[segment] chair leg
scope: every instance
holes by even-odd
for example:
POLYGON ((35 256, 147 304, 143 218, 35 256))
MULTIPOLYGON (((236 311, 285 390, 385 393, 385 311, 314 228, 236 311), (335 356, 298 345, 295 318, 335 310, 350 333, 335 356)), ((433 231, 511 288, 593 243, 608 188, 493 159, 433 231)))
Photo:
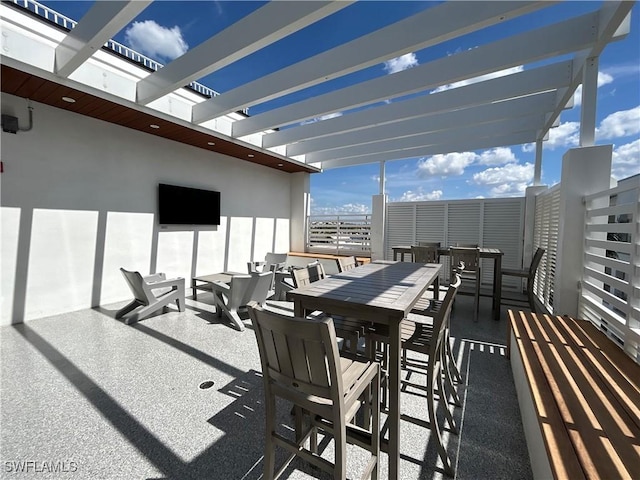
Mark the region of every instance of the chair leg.
POLYGON ((436 414, 434 393, 435 385, 435 377, 441 374, 439 372, 435 372, 434 369, 430 369, 427 380, 427 403, 430 427, 432 433, 435 438, 437 450, 443 464, 446 475, 454 476, 454 470, 443 444, 442 438, 437 419, 436 414))
POLYGON ((335 460, 333 478, 338 479, 346 480, 346 423, 343 412, 338 409, 334 409, 333 421, 334 429, 335 460))
POLYGON ((480 278, 478 275, 478 278, 476 282, 476 286, 474 302, 474 308, 475 306, 474 312, 474 316, 473 318, 474 322, 478 321, 479 310, 480 294, 480 278))
POLYGON ((122 308, 115 314, 115 318, 118 319, 122 318, 122 317, 136 308, 142 305, 140 302, 134 299, 134 300, 122 308))
POLYGON ((272 435, 275 430, 276 424, 275 420, 276 412, 275 399, 273 395, 267 395, 266 405, 265 406, 266 412, 265 435, 264 469, 264 479, 274 479, 275 459, 275 446, 272 435))
POLYGON ((240 332, 245 330, 245 328, 244 324, 236 311, 225 309, 225 312, 230 320, 232 321, 233 326, 237 328, 240 332))
POLYGON ((185 310, 185 300, 184 295, 180 296, 176 299, 176 304, 179 312, 184 312, 185 310))
POLYGON ((449 365, 449 371, 453 373, 452 380, 458 383, 464 383, 463 379, 457 366, 456 360, 451 349, 449 336, 447 334, 447 340, 445 346, 446 351, 446 355, 448 359, 447 365, 449 365))
MULTIPOLYGON (((438 380, 437 380, 439 396, 439 400, 444 410, 445 416, 450 429, 453 433, 458 434, 458 429, 448 404, 448 398, 447 389, 444 383, 449 380, 446 376, 445 372, 441 372, 444 374, 438 375, 438 380)), ((444 359, 445 355, 441 355, 441 363, 444 359)))

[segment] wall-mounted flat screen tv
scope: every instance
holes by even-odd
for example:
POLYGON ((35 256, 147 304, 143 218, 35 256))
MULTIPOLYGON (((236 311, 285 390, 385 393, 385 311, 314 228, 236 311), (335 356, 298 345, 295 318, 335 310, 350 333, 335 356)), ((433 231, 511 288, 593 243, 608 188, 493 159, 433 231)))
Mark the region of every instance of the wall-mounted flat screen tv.
POLYGON ((220 225, 220 192, 166 184, 159 184, 159 223, 170 225, 220 225))

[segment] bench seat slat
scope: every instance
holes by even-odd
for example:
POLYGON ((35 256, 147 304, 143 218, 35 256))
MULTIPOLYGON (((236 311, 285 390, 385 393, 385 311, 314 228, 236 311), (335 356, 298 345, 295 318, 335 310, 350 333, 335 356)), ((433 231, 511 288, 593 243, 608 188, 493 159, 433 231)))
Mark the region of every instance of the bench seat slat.
POLYGON ((567 317, 554 317, 523 312, 509 312, 511 325, 524 365, 553 473, 556 478, 640 478, 640 428, 638 414, 640 391, 638 387, 640 367, 629 358, 623 359, 610 347, 621 350, 588 322, 567 317))

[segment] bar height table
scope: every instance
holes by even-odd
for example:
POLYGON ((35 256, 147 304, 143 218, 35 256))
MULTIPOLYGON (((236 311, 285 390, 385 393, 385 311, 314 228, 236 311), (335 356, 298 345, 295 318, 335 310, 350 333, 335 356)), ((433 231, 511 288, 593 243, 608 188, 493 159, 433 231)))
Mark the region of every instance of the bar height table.
MULTIPOLYGON (((492 248, 480 247, 480 258, 492 259, 494 263, 493 285, 492 302, 492 311, 494 315, 494 320, 500 320, 500 304, 502 284, 501 265, 504 252, 496 248, 492 248)), ((405 254, 411 255, 411 246, 403 245, 392 246, 393 256, 394 261, 400 257, 400 261, 404 261, 405 254)), ((438 248, 438 254, 442 256, 450 256, 450 248, 438 248)))

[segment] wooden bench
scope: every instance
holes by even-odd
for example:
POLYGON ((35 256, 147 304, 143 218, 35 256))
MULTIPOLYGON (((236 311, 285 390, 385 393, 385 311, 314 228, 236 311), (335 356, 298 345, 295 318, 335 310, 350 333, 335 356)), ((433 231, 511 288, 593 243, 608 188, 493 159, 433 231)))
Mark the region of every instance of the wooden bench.
POLYGON ((554 479, 640 479, 640 367, 616 345, 590 322, 563 316, 553 316, 510 310, 508 347, 534 478, 554 479))

